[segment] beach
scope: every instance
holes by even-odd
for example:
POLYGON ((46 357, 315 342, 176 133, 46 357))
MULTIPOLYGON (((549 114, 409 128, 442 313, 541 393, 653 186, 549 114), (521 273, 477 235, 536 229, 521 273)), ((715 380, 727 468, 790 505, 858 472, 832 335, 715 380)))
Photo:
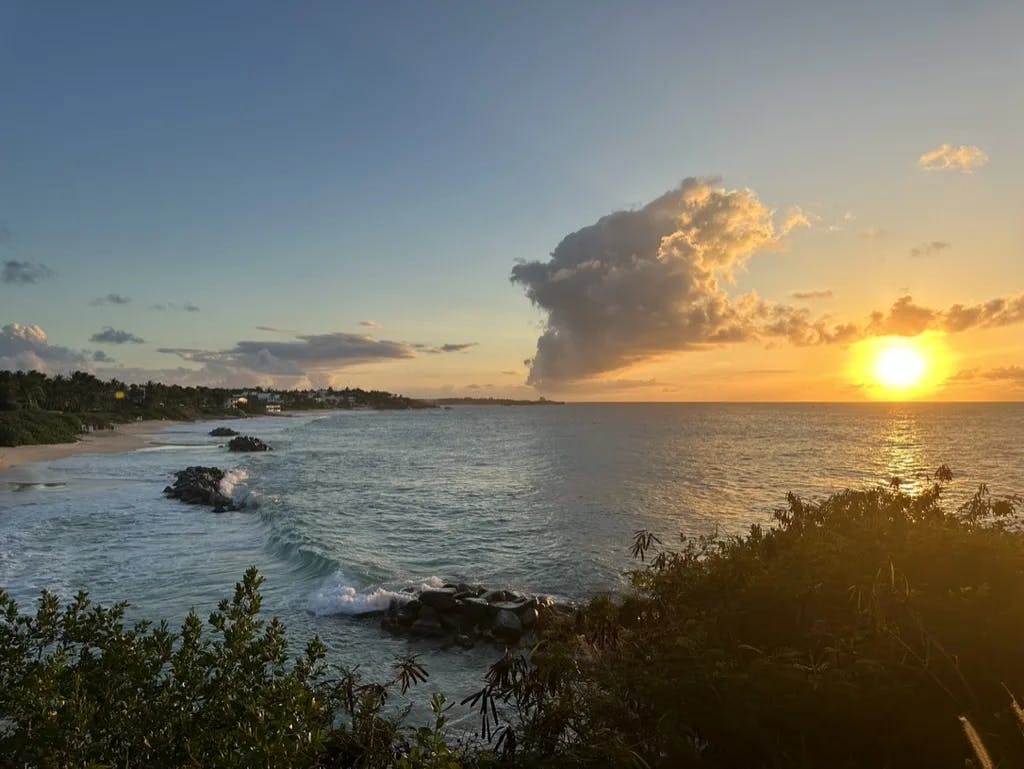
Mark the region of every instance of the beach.
POLYGON ((83 435, 79 441, 72 443, 25 445, 14 447, 0 447, 0 472, 24 465, 53 461, 82 454, 102 454, 127 452, 142 448, 150 444, 152 437, 164 429, 180 423, 172 420, 149 420, 140 422, 121 424, 110 430, 100 430, 83 435))

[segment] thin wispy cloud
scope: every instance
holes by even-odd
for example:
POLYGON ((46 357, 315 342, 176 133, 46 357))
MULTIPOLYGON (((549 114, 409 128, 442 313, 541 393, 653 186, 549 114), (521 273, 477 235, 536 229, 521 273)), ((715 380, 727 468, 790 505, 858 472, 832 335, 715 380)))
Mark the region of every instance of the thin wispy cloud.
POLYGON ((918 166, 924 170, 937 171, 957 171, 969 173, 989 163, 989 157, 981 148, 971 145, 954 145, 945 143, 935 149, 924 153, 918 158, 918 166))
POLYGON ((824 289, 820 290, 798 290, 790 292, 789 296, 794 299, 801 300, 830 299, 834 297, 834 292, 829 289, 824 289))
POLYGON ((469 342, 467 343, 448 343, 440 346, 440 351, 445 353, 458 352, 462 352, 479 345, 475 342, 469 342))
POLYGON ((54 276, 54 271, 44 264, 15 260, 5 260, 0 271, 0 282, 19 285, 35 284, 50 278, 54 276))
POLYGON ((126 296, 115 293, 110 293, 105 296, 94 299, 89 303, 92 306, 115 305, 126 305, 131 302, 131 298, 126 296))
POLYGON ((360 326, 371 328, 380 328, 381 326, 379 323, 373 320, 362 320, 358 322, 360 326))
POLYGON ((205 365, 221 371, 226 368, 242 370, 252 373, 280 376, 301 377, 313 372, 331 371, 360 364, 415 357, 415 350, 408 344, 386 340, 378 340, 362 335, 339 332, 335 333, 300 335, 289 341, 240 341, 234 347, 224 350, 200 350, 188 348, 159 348, 159 352, 177 355, 186 361, 205 365))
POLYGON ((934 240, 920 245, 910 249, 909 253, 911 257, 921 257, 933 255, 950 248, 950 242, 934 240))
POLYGON ((90 338, 91 342, 105 344, 117 344, 117 345, 130 343, 135 344, 140 344, 146 341, 135 334, 122 330, 118 330, 108 326, 102 330, 93 334, 90 338))

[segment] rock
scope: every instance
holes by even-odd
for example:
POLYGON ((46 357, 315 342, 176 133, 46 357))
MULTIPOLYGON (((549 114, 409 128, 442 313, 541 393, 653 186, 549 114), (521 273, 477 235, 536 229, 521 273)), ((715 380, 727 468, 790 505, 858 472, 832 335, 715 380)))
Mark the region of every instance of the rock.
POLYGON ((474 642, 471 636, 463 633, 455 636, 454 640, 455 644, 463 648, 468 649, 473 648, 474 642))
POLYGON ((507 610, 517 614, 521 611, 528 607, 528 603, 525 601, 504 601, 491 604, 496 610, 507 610))
POLYGON ((456 608, 456 587, 427 590, 420 593, 419 598, 420 602, 439 611, 450 611, 456 608))
POLYGON ((487 591, 480 595, 481 598, 489 603, 495 603, 504 602, 510 600, 512 596, 510 592, 503 590, 493 590, 491 591, 487 591))
POLYGON ((176 480, 172 486, 166 486, 163 492, 167 497, 180 500, 186 503, 211 506, 215 512, 223 512, 237 509, 232 499, 220 490, 220 484, 225 474, 223 470, 215 467, 192 466, 175 473, 176 480))
POLYGON ((506 609, 503 609, 498 611, 494 618, 492 625, 492 631, 496 637, 503 640, 512 641, 518 640, 523 631, 523 626, 519 617, 513 612, 506 609))
POLYGON ((239 452, 263 452, 272 450, 269 446, 261 440, 257 438, 249 436, 239 436, 234 438, 229 442, 228 447, 230 451, 239 452))
POLYGON ((529 629, 535 625, 539 617, 538 610, 531 606, 529 606, 517 615, 525 629, 529 629))
POLYGON ((415 621, 411 625, 410 630, 414 635, 428 637, 437 637, 446 635, 445 630, 440 621, 436 612, 429 606, 424 605, 420 608, 419 613, 415 621))
POLYGON ((481 622, 487 619, 492 613, 492 606, 482 599, 473 597, 459 600, 459 610, 466 618, 474 622, 481 622))
POLYGON ((217 427, 209 432, 209 435, 215 437, 230 437, 240 435, 237 431, 227 427, 217 427))

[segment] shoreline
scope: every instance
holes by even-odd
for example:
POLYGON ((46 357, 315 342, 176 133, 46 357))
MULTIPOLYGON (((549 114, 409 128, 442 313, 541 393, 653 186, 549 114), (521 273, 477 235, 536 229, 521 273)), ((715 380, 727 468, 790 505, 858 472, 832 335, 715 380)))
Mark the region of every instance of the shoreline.
POLYGON ((0 447, 0 476, 14 469, 29 465, 42 464, 82 454, 103 454, 126 453, 149 446, 153 443, 152 438, 167 428, 185 423, 177 420, 146 420, 141 422, 120 424, 111 430, 101 430, 86 434, 76 443, 36 444, 11 447, 0 447))

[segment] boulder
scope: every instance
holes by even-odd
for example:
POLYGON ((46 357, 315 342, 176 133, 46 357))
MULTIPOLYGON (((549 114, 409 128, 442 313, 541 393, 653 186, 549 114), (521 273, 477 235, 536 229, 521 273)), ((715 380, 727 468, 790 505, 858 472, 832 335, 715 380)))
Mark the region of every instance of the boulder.
POLYGON ((537 623, 539 616, 537 608, 528 605, 524 610, 518 613, 518 616, 525 630, 531 628, 537 623))
POLYGON ((456 599, 456 593, 457 591, 455 587, 447 587, 439 589, 424 590, 419 595, 419 601, 425 605, 442 612, 454 610, 457 604, 456 599))
POLYGON ((240 435, 237 431, 227 427, 217 427, 209 432, 209 435, 215 437, 230 437, 240 435))
POLYGON ((493 620, 491 628, 495 636, 501 640, 510 641, 517 641, 522 634, 523 630, 523 626, 521 621, 517 614, 506 609, 502 609, 497 612, 493 620))
POLYGON ((215 512, 223 512, 237 509, 231 497, 221 492, 220 485, 225 474, 223 470, 215 467, 192 466, 175 473, 176 480, 173 485, 165 487, 163 493, 168 497, 192 504, 211 506, 215 512))
POLYGON ((466 618, 474 622, 482 622, 489 618, 492 612, 492 606, 480 598, 473 597, 470 597, 459 600, 459 610, 466 618))
POLYGON ((439 619, 436 611, 429 606, 425 605, 420 607, 417 618, 411 625, 410 630, 414 635, 428 637, 437 637, 446 635, 446 632, 439 619))
POLYGON ((263 452, 271 450, 270 446, 257 438, 249 436, 239 436, 234 438, 229 442, 228 447, 230 451, 239 452, 263 452))

